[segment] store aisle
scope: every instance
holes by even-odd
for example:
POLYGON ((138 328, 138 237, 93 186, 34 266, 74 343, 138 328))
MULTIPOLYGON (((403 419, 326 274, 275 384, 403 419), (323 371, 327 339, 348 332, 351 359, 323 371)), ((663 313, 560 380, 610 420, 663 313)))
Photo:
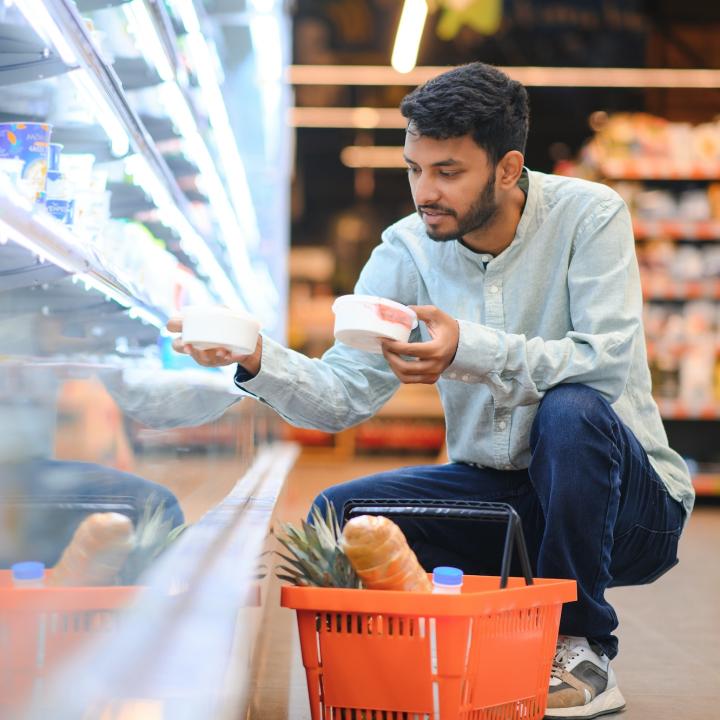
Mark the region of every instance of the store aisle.
MULTIPOLYGON (((715 649, 720 646, 720 615, 717 610, 720 593, 720 566, 716 558, 716 549, 720 544, 720 507, 698 507, 681 541, 679 565, 663 578, 647 587, 613 589, 611 595, 621 620, 620 632, 621 652, 615 664, 618 681, 629 705, 622 720, 708 720, 717 715, 717 703, 720 696, 720 671, 715 660, 715 649)), ((259 644, 259 658, 253 703, 249 715, 250 720, 310 720, 304 674, 300 661, 294 614, 279 607, 279 590, 276 582, 271 589, 268 614, 259 644)), ((428 462, 427 458, 363 458, 350 463, 330 463, 320 457, 304 453, 290 476, 277 510, 277 519, 295 521, 304 515, 314 495, 329 484, 403 465, 428 462)))

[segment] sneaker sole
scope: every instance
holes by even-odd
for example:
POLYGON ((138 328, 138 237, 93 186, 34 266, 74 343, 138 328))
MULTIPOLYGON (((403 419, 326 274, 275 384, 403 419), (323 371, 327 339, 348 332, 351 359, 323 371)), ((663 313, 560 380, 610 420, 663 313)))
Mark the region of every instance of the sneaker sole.
POLYGON ((544 716, 545 720, 553 720, 559 718, 590 720, 608 714, 621 712, 625 709, 626 703, 618 687, 616 686, 607 691, 602 693, 592 701, 586 705, 577 707, 561 708, 554 708, 547 710, 544 716))

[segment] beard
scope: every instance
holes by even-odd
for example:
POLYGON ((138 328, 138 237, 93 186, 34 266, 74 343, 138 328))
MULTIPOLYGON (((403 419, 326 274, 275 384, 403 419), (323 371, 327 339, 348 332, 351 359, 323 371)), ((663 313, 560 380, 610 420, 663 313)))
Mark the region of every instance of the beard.
POLYGON ((493 220, 498 211, 499 207, 495 199, 495 178, 493 173, 488 181, 469 209, 467 213, 460 217, 455 210, 437 205, 425 205, 418 207, 418 213, 422 215, 422 210, 434 210, 457 218, 457 230, 444 232, 435 232, 426 228, 426 232, 431 239, 440 242, 458 239, 472 232, 485 227, 493 220))

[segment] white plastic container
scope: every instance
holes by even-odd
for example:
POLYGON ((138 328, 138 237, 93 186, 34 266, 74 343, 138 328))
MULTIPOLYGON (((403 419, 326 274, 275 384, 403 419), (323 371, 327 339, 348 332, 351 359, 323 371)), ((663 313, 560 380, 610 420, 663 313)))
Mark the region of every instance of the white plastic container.
POLYGON ((332 307, 335 317, 334 335, 337 340, 357 349, 375 353, 382 353, 380 339, 386 339, 407 342, 411 332, 418 324, 415 312, 403 304, 381 297, 365 295, 346 295, 337 298, 332 307))
POLYGON ((236 355, 249 355, 255 351, 260 331, 260 322, 244 311, 218 306, 197 306, 182 307, 181 315, 183 321, 182 340, 183 344, 190 344, 201 350, 226 348, 236 355))
POLYGON ((461 594, 463 581, 463 571, 454 567, 444 566, 440 566, 433 569, 433 593, 438 594, 461 594))

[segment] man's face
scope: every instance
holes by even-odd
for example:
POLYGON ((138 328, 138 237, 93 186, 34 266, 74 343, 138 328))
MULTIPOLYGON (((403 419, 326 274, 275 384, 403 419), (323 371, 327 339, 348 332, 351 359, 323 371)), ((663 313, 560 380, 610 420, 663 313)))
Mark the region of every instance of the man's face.
POLYGON ((486 152, 477 145, 470 135, 440 140, 430 138, 407 131, 403 155, 407 163, 411 193, 418 212, 424 223, 428 236, 434 240, 445 241, 459 238, 486 227, 497 213, 498 205, 495 196, 495 174, 486 152))

